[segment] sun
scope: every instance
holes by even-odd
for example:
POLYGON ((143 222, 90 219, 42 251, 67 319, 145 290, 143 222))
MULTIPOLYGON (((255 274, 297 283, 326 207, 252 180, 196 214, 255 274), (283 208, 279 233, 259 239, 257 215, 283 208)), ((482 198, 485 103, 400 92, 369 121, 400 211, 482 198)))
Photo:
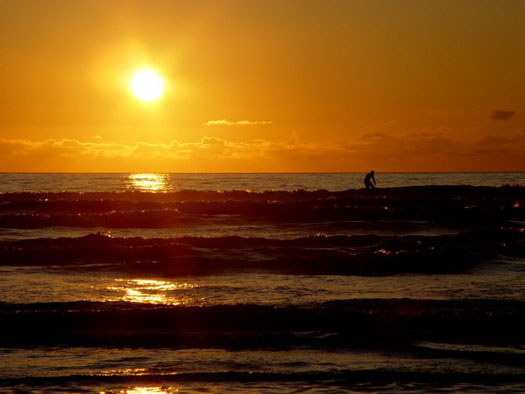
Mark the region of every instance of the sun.
POLYGON ((136 72, 132 77, 130 85, 131 91, 139 100, 147 102, 156 100, 161 97, 164 88, 164 84, 162 79, 156 72, 152 70, 147 69, 136 72))

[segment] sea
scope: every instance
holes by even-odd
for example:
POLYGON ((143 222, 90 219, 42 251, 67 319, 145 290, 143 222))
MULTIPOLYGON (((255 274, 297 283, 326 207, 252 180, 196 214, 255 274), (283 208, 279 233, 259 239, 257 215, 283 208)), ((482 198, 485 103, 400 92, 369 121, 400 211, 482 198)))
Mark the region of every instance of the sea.
POLYGON ((193 174, 129 173, 82 174, 42 173, 0 173, 0 393, 80 393, 119 394, 232 393, 525 393, 525 173, 377 173, 375 189, 364 189, 364 173, 193 174))

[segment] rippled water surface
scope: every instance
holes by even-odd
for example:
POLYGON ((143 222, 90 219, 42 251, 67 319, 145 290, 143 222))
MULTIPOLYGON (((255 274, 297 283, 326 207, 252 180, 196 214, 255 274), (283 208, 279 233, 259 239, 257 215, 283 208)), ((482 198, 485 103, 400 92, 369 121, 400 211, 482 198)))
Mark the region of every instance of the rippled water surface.
MULTIPOLYGON (((143 191, 158 192, 182 190, 249 190, 253 191, 306 189, 311 190, 322 189, 337 191, 363 187, 364 174, 358 173, 293 173, 271 174, 188 174, 173 173, 163 174, 148 173, 140 174, 66 174, 2 173, 1 177, 0 192, 83 191, 143 191)), ((525 184, 525 173, 377 173, 376 178, 380 187, 395 187, 433 185, 456 185, 499 186, 507 184, 525 184)))
POLYGON ((3 301, 17 303, 84 301, 124 301, 128 302, 193 306, 250 303, 269 305, 297 305, 335 300, 377 298, 452 299, 522 299, 525 295, 525 283, 522 278, 525 268, 522 261, 501 260, 496 267, 482 267, 475 274, 419 275, 401 274, 403 275, 374 277, 327 275, 290 275, 246 273, 177 278, 160 278, 146 275, 139 278, 135 275, 124 276, 112 273, 102 273, 86 274, 87 268, 76 267, 73 272, 67 272, 61 267, 37 268, 4 267, 0 269, 0 292, 3 296, 3 301))
POLYGON ((403 174, 377 174, 379 190, 361 190, 363 174, 0 174, 0 393, 96 393, 115 394, 222 393, 524 393, 525 355, 525 194, 523 173, 403 174))

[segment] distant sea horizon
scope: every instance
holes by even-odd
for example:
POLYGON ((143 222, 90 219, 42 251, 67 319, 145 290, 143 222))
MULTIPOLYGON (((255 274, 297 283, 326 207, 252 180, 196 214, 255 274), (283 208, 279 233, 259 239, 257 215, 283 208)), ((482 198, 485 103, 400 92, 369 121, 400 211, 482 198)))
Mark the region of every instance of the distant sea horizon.
MULTIPOLYGON (((215 172, 197 171, 193 172, 173 171, 107 171, 103 172, 79 171, 0 171, 0 174, 126 174, 149 173, 176 174, 359 174, 368 172, 368 170, 364 170, 362 171, 289 171, 259 172, 255 171, 251 172, 219 171, 215 172)), ((451 174, 474 173, 525 173, 525 171, 518 170, 492 171, 384 171, 374 170, 378 173, 391 174, 418 174, 422 173, 435 174, 451 174)))
MULTIPOLYGON (((245 190, 256 192, 271 190, 291 191, 296 190, 318 190, 339 191, 362 188, 365 172, 337 172, 269 173, 205 173, 201 172, 189 173, 122 172, 104 173, 51 173, 47 172, 35 173, 10 173, 2 172, 0 176, 0 193, 27 192, 123 192, 127 191, 170 192, 185 190, 210 190, 214 191, 245 190)), ((452 185, 490 186, 497 187, 505 185, 525 185, 525 172, 384 172, 376 171, 377 187, 382 188, 413 186, 452 185)))

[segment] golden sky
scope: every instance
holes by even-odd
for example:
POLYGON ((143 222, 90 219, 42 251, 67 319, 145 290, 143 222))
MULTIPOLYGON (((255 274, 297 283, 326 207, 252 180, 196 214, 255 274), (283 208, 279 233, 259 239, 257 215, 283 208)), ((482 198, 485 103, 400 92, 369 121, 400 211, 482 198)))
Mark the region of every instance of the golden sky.
POLYGON ((525 171, 525 1, 459 0, 286 0, 190 1, 0 0, 0 171, 165 172, 232 172, 349 171, 525 171), (142 69, 154 69, 164 80, 164 92, 159 100, 144 103, 131 94, 129 84, 134 73, 142 69))

